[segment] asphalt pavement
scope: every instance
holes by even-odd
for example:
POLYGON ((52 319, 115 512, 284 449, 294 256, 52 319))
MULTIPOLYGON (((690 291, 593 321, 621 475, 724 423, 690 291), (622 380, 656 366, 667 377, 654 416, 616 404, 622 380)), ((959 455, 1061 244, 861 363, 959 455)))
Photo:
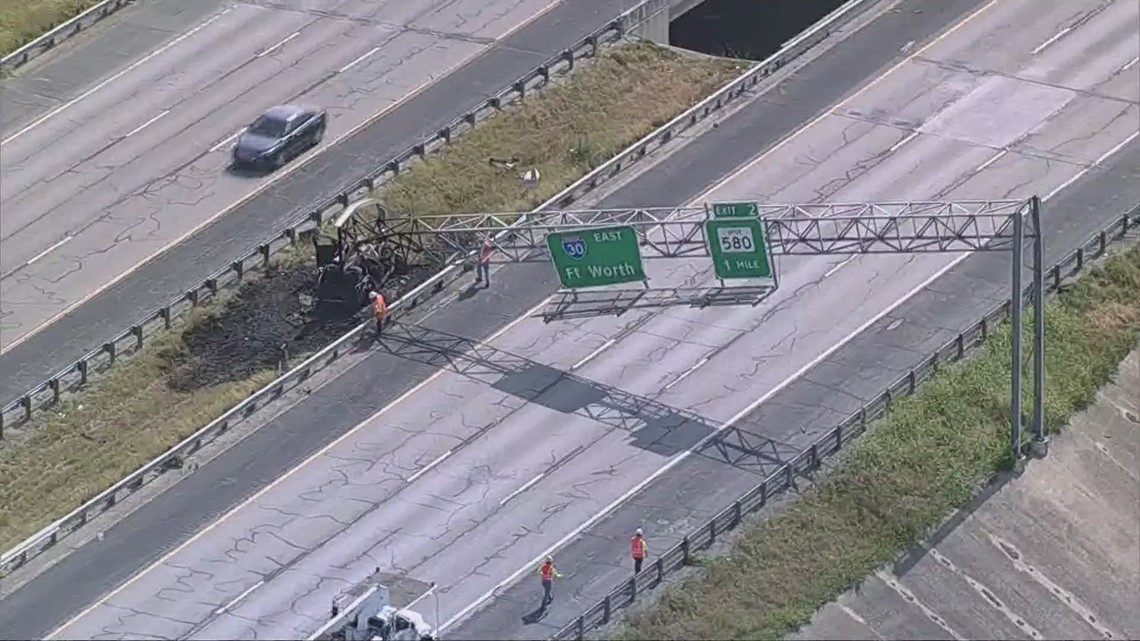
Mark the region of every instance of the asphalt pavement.
MULTIPOLYGON (((74 58, 61 61, 58 106, 31 102, 4 124, 2 189, 4 210, 0 326, 0 398, 12 398, 58 371, 158 306, 191 287, 372 168, 478 104, 482 100, 617 15, 633 1, 456 0, 293 2, 212 4, 214 11, 194 14, 202 20, 187 30, 187 17, 156 8, 135 16, 135 25, 153 41, 160 26, 144 29, 138 23, 178 24, 182 33, 70 99, 78 85, 74 58), (267 178, 240 176, 225 171, 232 137, 262 109, 280 101, 327 107, 331 120, 322 146, 267 178)), ((76 44, 101 63, 113 64, 115 45, 90 39, 76 44)), ((36 78, 20 77, 5 92, 24 97, 36 95, 36 78)), ((35 70, 36 77, 54 78, 52 63, 35 70)), ((141 45, 124 47, 141 54, 141 45)))
MULTIPOLYGON (((883 329, 907 347, 893 351, 871 342, 860 362, 836 357, 864 340, 851 338, 951 263, 953 256, 783 259, 781 291, 761 308, 681 309, 551 324, 524 319, 487 343, 477 342, 552 291, 552 276, 544 266, 508 267, 494 273, 495 285, 436 313, 419 325, 398 328, 377 353, 182 482, 0 603, 0 616, 17 635, 40 636, 55 623, 25 614, 30 604, 51 599, 60 621, 180 541, 187 542, 59 632, 64 637, 164 635, 222 638, 293 635, 314 628, 327 614, 328 597, 376 566, 441 583, 443 619, 468 614, 490 587, 510 588, 451 635, 538 636, 549 630, 521 627, 532 584, 509 587, 511 575, 540 553, 736 415, 747 416, 730 431, 777 456, 789 455, 844 413, 835 407, 874 392, 849 391, 852 370, 923 356, 912 345, 937 332, 920 313, 883 329), (315 448, 356 425, 346 437, 275 485, 264 485, 315 448), (376 417, 375 410, 440 366, 443 373, 376 417), (265 491, 193 539, 185 537, 260 487, 265 491), (768 398, 760 412, 792 412, 777 423, 749 413, 757 398, 768 398)), ((781 99, 803 106, 803 123, 906 50, 909 60, 716 189, 715 198, 828 199, 996 197, 1051 192, 1083 173, 1078 186, 1114 171, 1085 168, 1130 135, 1127 126, 1074 117, 1123 96, 1135 108, 1134 83, 1120 80, 1112 21, 1128 20, 1127 7, 1072 30, 1071 46, 1104 54, 1075 66, 1063 47, 1027 62, 1029 49, 1048 39, 1068 16, 1028 10, 1025 2, 997 5, 918 54, 906 41, 936 32, 977 3, 943 3, 943 13, 916 13, 908 2, 808 66, 781 87, 781 99), (994 79, 1017 90, 1039 82, 1060 93, 997 101, 988 92, 994 79), (1021 24, 1022 39, 992 37, 1010 22, 1021 24), (1035 144, 1053 137, 1053 157, 1041 159, 1035 144), (1011 150, 988 163, 1002 143, 1011 150), (890 125, 859 118, 871 112, 890 125)), ((756 483, 758 468, 690 455, 606 520, 620 531, 595 557, 599 568, 593 575, 574 549, 601 536, 591 532, 557 553, 565 575, 559 594, 610 589, 607 573, 622 564, 629 523, 645 524, 656 550, 669 545, 671 533, 723 506, 720 496, 756 483)), ((617 205, 674 165, 722 169, 688 191, 675 181, 672 204, 688 200, 735 167, 717 135, 755 142, 744 161, 787 133, 762 124, 788 105, 762 98, 604 202, 617 205)), ((708 264, 660 263, 653 277, 662 284, 707 279, 708 264)), ((558 601, 540 626, 556 626, 578 613, 577 603, 558 601)), ((990 304, 972 281, 969 296, 979 312, 990 304)), ((1061 235, 1050 246, 1072 244, 1080 238, 1061 235)))

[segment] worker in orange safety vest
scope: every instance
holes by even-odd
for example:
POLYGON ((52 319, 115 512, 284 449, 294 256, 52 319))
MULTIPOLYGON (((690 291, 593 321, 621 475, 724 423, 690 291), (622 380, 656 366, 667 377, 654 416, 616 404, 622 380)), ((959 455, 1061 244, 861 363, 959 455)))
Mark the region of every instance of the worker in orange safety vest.
POLYGON ((551 556, 547 556, 545 560, 539 567, 539 573, 543 589, 542 608, 546 608, 553 600, 552 586, 554 577, 562 578, 555 567, 551 556))
POLYGON ((476 284, 486 281, 486 287, 490 287, 489 278, 489 268, 491 255, 493 248, 491 241, 489 237, 484 237, 478 260, 476 284))
POLYGON ((369 297, 371 302, 372 312, 376 322, 376 327, 377 337, 381 336, 383 325, 387 312, 387 306, 383 295, 375 291, 371 291, 369 297))
POLYGON ((647 544, 643 536, 642 528, 638 528, 632 538, 631 536, 631 552, 634 564, 635 574, 640 574, 643 561, 647 555, 647 544))

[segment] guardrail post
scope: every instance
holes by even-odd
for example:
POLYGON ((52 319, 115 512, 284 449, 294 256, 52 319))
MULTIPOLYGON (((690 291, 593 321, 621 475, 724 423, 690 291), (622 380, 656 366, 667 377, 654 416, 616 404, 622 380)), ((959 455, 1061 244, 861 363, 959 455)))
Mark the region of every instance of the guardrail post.
POLYGON ((1107 232, 1103 230, 1098 235, 1099 244, 1099 248, 1098 255, 1103 255, 1107 249, 1108 243, 1107 232))
POLYGON ((263 266, 268 265, 270 261, 270 243, 263 243, 258 246, 258 251, 262 256, 262 262, 263 266))
POLYGON ((608 624, 611 618, 612 608, 611 597, 608 593, 603 600, 603 615, 602 624, 608 624))
POLYGON ((681 545, 682 554, 683 560, 683 565, 689 565, 690 561, 690 541, 688 535, 685 535, 682 540, 681 545))
POLYGON ((963 333, 959 333, 956 338, 956 343, 958 358, 960 359, 964 356, 965 348, 965 344, 964 337, 963 333))
MULTIPOLYGON (((657 572, 657 580, 656 585, 660 585, 663 581, 665 573, 664 572, 664 566, 662 558, 658 558, 655 563, 657 572)), ((739 506, 739 501, 737 503, 739 506)))
POLYGON ((810 447, 810 456, 812 469, 818 468, 821 462, 818 450, 818 441, 813 443, 810 447))
POLYGON ((77 362, 76 366, 80 377, 80 385, 86 385, 88 381, 89 364, 85 357, 77 362))
POLYGON ((231 264, 231 268, 235 274, 238 282, 242 282, 244 275, 244 262, 241 260, 236 260, 231 264))
POLYGON ((523 80, 519 80, 514 83, 513 88, 519 95, 520 100, 524 100, 526 93, 526 82, 523 80))
POLYGON ((136 340, 136 348, 140 350, 143 348, 144 342, 144 334, 142 326, 137 324, 130 327, 130 332, 135 336, 136 340))
POLYGON ((580 640, 584 638, 584 616, 578 616, 576 623, 576 638, 580 640))
POLYGON ((575 60, 574 56, 573 51, 569 50, 564 50, 561 55, 561 56, 568 64, 567 70, 568 72, 573 70, 575 64, 575 60))
POLYGON ((20 398, 20 402, 24 410, 25 421, 31 420, 32 416, 32 398, 30 394, 26 394, 20 398))
POLYGON ((549 84, 551 77, 549 66, 544 64, 538 68, 538 72, 544 80, 544 84, 549 84))
POLYGON ((710 547, 715 541, 717 532, 716 527, 715 517, 709 521, 709 529, 710 547))
POLYGON ((636 574, 629 580, 630 590, 630 603, 632 603, 636 600, 637 592, 637 578, 636 574))
POLYGON ((218 292, 218 284, 216 278, 211 277, 205 280, 205 284, 207 289, 211 294, 211 295, 216 296, 218 292))
POLYGON ((108 354, 110 364, 113 365, 116 359, 116 347, 115 342, 111 341, 103 344, 103 351, 108 354))
POLYGON ((915 372, 912 368, 908 373, 907 377, 908 381, 909 393, 914 394, 916 387, 916 376, 915 372))
POLYGON ((980 325, 981 333, 983 342, 988 340, 989 334, 989 323, 988 316, 983 316, 980 325))
POLYGON ((733 527, 737 526, 741 523, 742 519, 742 505, 740 500, 736 500, 733 505, 733 514, 734 522, 733 527))
POLYGON ((1061 285, 1061 267, 1060 263, 1053 265, 1051 272, 1053 283, 1053 289, 1059 289, 1061 285))
POLYGON ((187 292, 185 298, 190 301, 192 307, 197 307, 199 304, 199 290, 196 288, 187 292))
POLYGON ((443 140, 446 144, 450 144, 452 137, 452 131, 450 125, 441 129, 438 133, 438 137, 443 140))
POLYGON ((159 309, 159 315, 162 319, 164 323, 164 329, 169 330, 172 326, 172 319, 171 308, 168 304, 159 309))
POLYGON ((1077 249, 1076 254, 1076 266, 1078 272, 1083 268, 1085 260, 1084 257, 1084 247, 1082 246, 1077 249))
POLYGON ((597 36, 592 35, 587 38, 587 43, 591 48, 591 56, 597 56, 599 48, 599 42, 597 36))
POLYGON ((49 386, 52 392, 53 398, 53 403, 59 403, 61 395, 61 390, 60 381, 58 377, 54 377, 49 380, 49 386))

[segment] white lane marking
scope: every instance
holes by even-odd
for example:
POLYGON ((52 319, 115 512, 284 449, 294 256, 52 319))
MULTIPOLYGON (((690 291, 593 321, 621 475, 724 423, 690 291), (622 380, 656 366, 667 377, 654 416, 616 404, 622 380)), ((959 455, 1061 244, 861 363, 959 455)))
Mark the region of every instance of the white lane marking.
POLYGON ((664 386, 664 389, 667 390, 684 380, 705 364, 711 359, 708 355, 702 358, 695 364, 676 378, 671 382, 664 386))
MULTIPOLYGON (((330 451, 344 441, 446 373, 446 369, 440 369, 418 384, 351 428, 345 433, 318 451, 250 497, 230 510, 169 552, 134 575, 122 584, 105 595, 47 635, 44 639, 50 639, 129 587, 156 567, 163 564, 180 552, 207 534, 241 510, 278 486, 315 460, 330 451)), ((511 322, 481 342, 489 344, 543 308, 553 296, 545 299, 511 322)))
POLYGON ((268 48, 267 48, 255 55, 255 58, 259 58, 269 54, 284 46, 284 45, 301 34, 299 30, 286 37, 277 43, 268 48))
POLYGON ((524 492, 535 484, 545 476, 546 472, 544 472, 537 475, 522 486, 510 494, 499 502, 500 506, 503 506, 513 498, 524 492))
MULTIPOLYGON (((864 331, 891 313, 971 255, 963 252, 922 282, 885 308, 778 384, 689 449, 676 455, 665 464, 537 556, 455 615, 439 628, 440 632, 461 620, 505 587, 533 568, 543 559, 607 516, 612 511, 645 488, 653 481, 670 470, 723 431, 734 424, 840 349, 864 331)), ((1085 167, 1045 196, 1042 201, 1047 201, 1085 175, 1091 168, 1085 167)), ((1097 160, 1097 165, 1140 134, 1138 131, 1097 160)), ((944 38, 996 2, 992 1, 980 9, 938 39, 944 38)), ((738 175, 739 171, 708 190, 706 194, 716 190, 738 175)))
POLYGON ((1031 55, 1035 56, 1036 55, 1051 45, 1071 31, 1073 27, 1066 27, 1037 47, 1031 51, 1031 55))
POLYGON ((888 153, 892 153, 894 152, 911 141, 919 135, 919 132, 915 131, 910 134, 904 138, 897 142, 888 149, 888 153))
POLYGON ((243 592, 223 606, 215 610, 215 614, 220 615, 224 613, 232 608, 254 591, 263 585, 265 580, 261 580, 243 592))
POLYGON ((836 604, 839 608, 842 611, 858 623, 863 625, 867 625, 866 621, 858 614, 854 610, 847 606, 840 603, 836 602, 836 604))
POLYGON ((1103 154, 1094 161, 1093 166, 1099 167, 1103 162, 1116 153, 1139 136, 1140 136, 1140 131, 1135 131, 1119 143, 1103 154))
POLYGON ((211 153, 215 152, 231 143, 247 129, 243 127, 236 132, 230 136, 224 139, 209 149, 210 154, 211 153))
POLYGON ((1128 70, 1139 62, 1140 62, 1140 56, 1135 57, 1124 66, 1121 68, 1120 73, 1128 70))
POLYGON ((965 641, 965 638, 948 625, 945 619, 932 609, 923 603, 895 577, 881 569, 874 572, 877 577, 906 600, 921 610, 926 617, 939 626, 957 641, 965 641))
POLYGON ((28 260, 25 264, 25 266, 29 266, 36 262, 55 250, 67 243, 75 237, 69 234, 62 239, 28 260))
POLYGON ((58 114, 92 95, 112 82, 183 41, 231 11, 233 7, 231 6, 168 43, 117 73, 75 98, 51 111, 1 142, 0 145, 7 144, 18 138, 58 114))
POLYGON ((610 347, 617 343, 616 339, 609 339, 599 347, 576 363, 570 367, 571 371, 579 369, 588 362, 610 347))
POLYGON ((137 127, 125 135, 124 139, 138 133, 152 124, 170 113, 169 109, 162 112, 141 125, 137 127))
POLYGON ((379 51, 381 47, 377 46, 347 64, 338 70, 338 73, 342 73, 350 69, 354 66, 365 60, 379 51))
POLYGON ((981 172, 1003 157, 1008 153, 1008 149, 1002 149, 996 153, 987 160, 975 168, 973 172, 975 174, 981 172))
POLYGON ((830 269, 823 275, 825 279, 830 277, 857 258, 859 254, 853 254, 843 261, 830 269))
POLYGON ((448 450, 410 476, 405 482, 409 484, 413 482, 451 456, 454 450, 448 450))
MULTIPOLYGON (((205 219, 172 241, 145 257, 134 262, 132 266, 71 304, 27 333, 0 347, 0 355, 10 351, 61 318, 114 285, 171 248, 183 242, 217 220, 249 201, 313 160, 330 148, 350 137, 416 96, 421 92, 490 49, 486 47, 475 51, 472 55, 458 61, 415 87, 396 101, 387 105, 378 112, 318 149, 315 153, 304 156, 297 162, 291 163, 246 195, 205 219)), ((500 42, 548 13, 564 0, 552 0, 552 2, 534 14, 503 33, 495 42, 500 42)))

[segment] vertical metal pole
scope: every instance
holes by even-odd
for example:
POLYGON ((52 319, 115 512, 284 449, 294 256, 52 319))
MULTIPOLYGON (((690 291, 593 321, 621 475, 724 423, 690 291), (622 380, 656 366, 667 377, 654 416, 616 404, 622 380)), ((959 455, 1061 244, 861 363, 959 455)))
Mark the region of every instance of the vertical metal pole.
POLYGON ((1013 222, 1014 232, 1012 256, 1011 317, 1012 330, 1011 353, 1011 442, 1011 460, 1014 470, 1019 469, 1022 463, 1021 448, 1021 349, 1022 327, 1022 289, 1021 285, 1022 253, 1024 238, 1024 212, 1019 209, 1014 216, 1013 222))
POLYGON ((1040 213, 1041 201, 1036 195, 1031 198, 1030 206, 1031 220, 1034 234, 1033 243, 1033 279, 1035 314, 1034 325, 1034 411, 1033 426, 1036 454, 1044 455, 1043 447, 1047 441, 1044 423, 1045 331, 1044 260, 1044 244, 1040 213))

